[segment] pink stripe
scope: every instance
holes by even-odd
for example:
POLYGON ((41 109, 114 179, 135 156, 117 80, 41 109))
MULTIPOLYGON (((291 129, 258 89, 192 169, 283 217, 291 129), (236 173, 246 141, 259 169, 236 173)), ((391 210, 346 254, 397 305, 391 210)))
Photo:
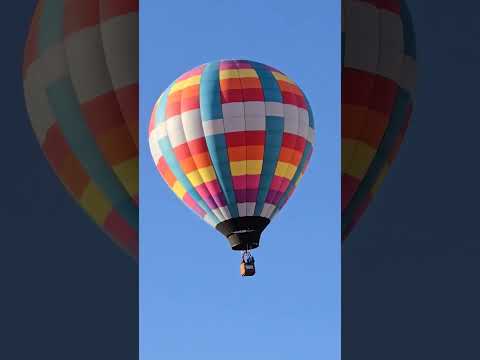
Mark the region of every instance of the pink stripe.
POLYGON ((247 188, 247 183, 245 174, 240 176, 233 176, 233 186, 235 190, 242 190, 247 188))
POLYGON ((272 180, 272 182, 270 186, 270 190, 280 191, 282 184, 282 177, 277 176, 275 175, 272 180))
POLYGON ((247 175, 247 179, 246 183, 247 189, 257 189, 259 188, 260 180, 260 175, 247 175))
POLYGON ((203 209, 202 210, 188 193, 185 193, 185 194, 182 200, 194 211, 201 217, 204 217, 206 213, 203 209))
POLYGON ((235 61, 226 60, 222 60, 224 61, 221 61, 219 66, 219 70, 226 70, 233 69, 237 69, 237 67, 235 61))
POLYGON ((197 75, 201 75, 205 67, 205 64, 203 64, 183 74, 178 78, 177 78, 176 82, 187 79, 189 78, 197 75))
POLYGON ((216 195, 222 192, 222 191, 217 180, 213 180, 213 181, 205 183, 204 185, 206 186, 208 190, 211 195, 216 195))

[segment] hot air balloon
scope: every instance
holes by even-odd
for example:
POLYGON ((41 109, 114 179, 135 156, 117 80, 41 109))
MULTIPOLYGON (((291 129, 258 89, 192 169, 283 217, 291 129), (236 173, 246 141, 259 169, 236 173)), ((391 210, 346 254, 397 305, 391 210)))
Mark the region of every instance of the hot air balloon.
POLYGON ((249 251, 259 246, 261 233, 291 196, 305 171, 312 153, 314 138, 314 118, 307 99, 301 89, 283 73, 269 66, 256 62, 244 60, 222 60, 201 65, 180 76, 162 93, 153 108, 149 128, 149 144, 156 167, 171 190, 194 212, 228 239, 231 249, 243 252, 242 275, 254 275, 253 257, 249 251))
POLYGON ((40 0, 36 8, 25 48, 23 73, 25 99, 33 130, 48 161, 67 190, 92 219, 118 244, 135 258, 138 252, 138 0, 96 0, 82 1, 72 0, 56 1, 40 0))
POLYGON ((346 239, 364 212, 383 180, 397 154, 410 121, 413 106, 416 71, 415 63, 416 53, 415 36, 409 11, 403 0, 342 0, 342 184, 342 240, 346 239))

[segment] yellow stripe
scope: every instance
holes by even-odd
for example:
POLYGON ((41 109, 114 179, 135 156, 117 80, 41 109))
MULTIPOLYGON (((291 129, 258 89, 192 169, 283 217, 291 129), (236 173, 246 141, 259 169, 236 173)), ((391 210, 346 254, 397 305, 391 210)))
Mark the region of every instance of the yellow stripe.
POLYGON ((261 174, 263 162, 262 160, 245 160, 239 161, 230 162, 231 171, 233 176, 253 175, 257 175, 261 174))
POLYGON ((278 72, 274 71, 272 71, 272 75, 274 76, 276 80, 281 80, 287 82, 288 82, 295 85, 295 82, 290 79, 286 76, 278 72))
POLYGON ((276 176, 283 177, 288 179, 291 180, 294 176, 297 169, 297 166, 295 166, 291 164, 279 161, 276 168, 275 173, 276 176))
POLYGON ((78 202, 81 206, 90 216, 96 223, 102 225, 110 212, 112 208, 111 204, 104 195, 93 182, 90 181, 81 198, 78 202))
POLYGON ((262 170, 263 160, 247 160, 247 174, 250 175, 257 175, 261 174, 262 170))
POLYGON ((220 80, 232 78, 242 78, 253 77, 258 78, 258 76, 255 70, 251 69, 232 69, 230 70, 221 70, 219 74, 220 80))
POLYGON ((186 175, 193 187, 195 187, 203 183, 202 177, 200 175, 197 169, 187 174, 186 175))
POLYGON ((113 167, 113 170, 127 191, 132 197, 138 194, 138 188, 139 190, 138 181, 138 157, 125 161, 120 164, 113 167))
POLYGON ((174 184, 173 188, 172 186, 172 191, 181 199, 183 199, 184 194, 185 196, 186 191, 182 185, 181 185, 179 181, 176 181, 174 184))
POLYGON ((186 175, 190 182, 191 182, 192 186, 196 187, 204 183, 212 181, 216 179, 216 175, 214 169, 210 165, 210 167, 198 169, 191 172, 186 175))
POLYGON ((199 75, 197 76, 193 76, 189 78, 175 83, 171 88, 169 94, 171 94, 177 91, 182 90, 190 86, 196 85, 200 84, 200 80, 201 76, 199 75))
POLYGON ((366 173, 377 151, 367 144, 361 141, 354 140, 348 139, 343 139, 342 142, 342 172, 347 174, 358 179, 362 179, 366 173))
POLYGON ((211 166, 205 168, 201 168, 197 171, 199 171, 200 175, 204 181, 204 182, 208 182, 212 181, 216 179, 216 176, 214 168, 211 166))
POLYGON ((230 162, 230 165, 232 176, 238 176, 245 175, 247 170, 247 167, 246 160, 242 160, 244 161, 238 161, 230 162))

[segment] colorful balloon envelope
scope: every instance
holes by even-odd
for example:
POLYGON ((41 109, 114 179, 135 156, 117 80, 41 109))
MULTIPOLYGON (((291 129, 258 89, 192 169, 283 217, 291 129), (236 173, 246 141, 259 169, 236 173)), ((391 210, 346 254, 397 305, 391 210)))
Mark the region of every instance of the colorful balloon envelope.
POLYGON ((136 258, 138 251, 138 0, 100 0, 80 1, 74 0, 56 1, 40 0, 35 11, 25 50, 24 69, 24 88, 26 103, 34 132, 50 164, 68 191, 93 220, 117 243, 136 258))
POLYGON ((172 191, 194 212, 228 238, 231 247, 235 250, 246 250, 258 247, 261 233, 291 196, 305 171, 313 150, 314 134, 314 118, 307 99, 301 89, 283 73, 269 66, 256 62, 244 60, 223 60, 202 65, 182 75, 163 92, 154 106, 149 127, 149 142, 152 155, 158 170, 172 191))
POLYGON ((378 1, 374 0, 342 0, 342 195, 342 240, 346 239, 360 218, 385 177, 398 151, 411 117, 413 102, 416 72, 415 60, 416 56, 415 36, 409 12, 403 0, 378 1))

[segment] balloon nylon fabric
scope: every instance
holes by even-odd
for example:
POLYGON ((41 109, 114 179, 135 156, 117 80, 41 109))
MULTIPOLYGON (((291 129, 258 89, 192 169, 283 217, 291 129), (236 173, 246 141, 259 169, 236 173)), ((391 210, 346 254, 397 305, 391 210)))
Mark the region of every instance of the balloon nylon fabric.
POLYGON ((415 37, 409 12, 404 2, 399 0, 342 0, 342 7, 342 239, 345 240, 363 213, 382 182, 395 157, 402 142, 411 117, 416 73, 415 68, 416 51, 415 46, 415 37))
POLYGON ((308 164, 313 149, 314 123, 312 112, 305 96, 296 84, 280 71, 260 63, 244 60, 223 60, 202 65, 182 75, 164 91, 154 106, 149 127, 149 142, 152 155, 158 170, 172 191, 192 210, 213 227, 227 219, 249 216, 258 216, 271 219, 286 202, 295 189, 308 164))
POLYGON ((122 247, 136 258, 138 251, 138 0, 127 0, 119 2, 113 0, 67 1, 40 0, 35 11, 25 49, 24 70, 24 88, 26 103, 33 129, 48 161, 69 192, 94 221, 122 247))

